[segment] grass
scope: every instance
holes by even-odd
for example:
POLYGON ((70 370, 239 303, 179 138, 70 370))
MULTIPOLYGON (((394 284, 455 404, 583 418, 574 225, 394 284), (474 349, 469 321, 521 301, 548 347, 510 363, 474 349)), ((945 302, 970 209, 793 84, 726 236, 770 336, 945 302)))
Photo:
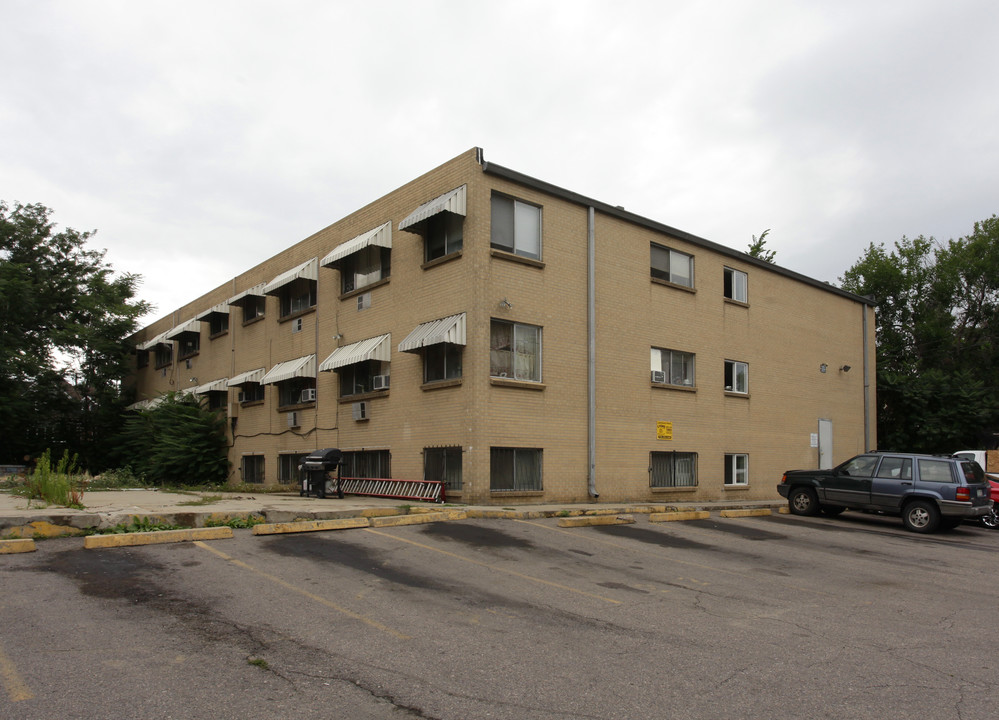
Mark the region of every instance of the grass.
POLYGON ((24 478, 23 482, 14 486, 11 491, 15 494, 23 496, 30 500, 39 500, 48 504, 83 509, 82 499, 88 484, 88 477, 77 469, 77 455, 70 456, 67 450, 53 468, 50 451, 46 450, 38 459, 34 470, 24 478))
POLYGON ((108 534, 119 534, 184 529, 184 526, 158 523, 148 518, 140 517, 134 517, 131 523, 120 523, 114 526, 107 528, 96 528, 89 530, 87 534, 95 534, 99 535, 108 534))

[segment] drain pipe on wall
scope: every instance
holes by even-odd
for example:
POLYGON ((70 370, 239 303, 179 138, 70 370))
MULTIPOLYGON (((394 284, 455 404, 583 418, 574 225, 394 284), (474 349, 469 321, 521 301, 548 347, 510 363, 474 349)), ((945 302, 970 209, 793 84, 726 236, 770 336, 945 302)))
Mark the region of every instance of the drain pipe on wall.
POLYGON ((597 499, 599 495, 596 490, 595 464, 596 460, 596 399, 595 376, 596 356, 595 341, 596 323, 595 304, 595 209, 590 205, 588 212, 587 258, 588 344, 588 494, 593 499, 597 499))

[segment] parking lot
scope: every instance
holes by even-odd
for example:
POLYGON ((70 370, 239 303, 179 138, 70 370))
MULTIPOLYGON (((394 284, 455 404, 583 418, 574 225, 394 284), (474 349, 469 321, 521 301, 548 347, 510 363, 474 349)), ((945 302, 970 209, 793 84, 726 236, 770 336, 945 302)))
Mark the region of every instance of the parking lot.
POLYGON ((969 526, 925 537, 903 531, 898 519, 847 512, 838 518, 761 517, 655 524, 642 515, 631 525, 559 529, 555 520, 477 520, 294 535, 256 536, 240 530, 232 540, 84 551, 78 539, 44 541, 36 553, 0 557, 0 681, 0 717, 235 718, 314 717, 361 718, 538 718, 993 718, 999 694, 992 619, 999 587, 995 563, 999 532, 969 526))

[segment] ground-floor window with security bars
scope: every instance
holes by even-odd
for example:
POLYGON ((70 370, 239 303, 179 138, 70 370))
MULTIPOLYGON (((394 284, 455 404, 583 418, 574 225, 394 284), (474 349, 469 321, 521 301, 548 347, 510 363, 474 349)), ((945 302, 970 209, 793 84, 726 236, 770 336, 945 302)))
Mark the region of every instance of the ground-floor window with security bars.
POLYGON ((681 452, 654 452, 650 452, 650 487, 655 488, 684 488, 697 486, 697 453, 681 452))
POLYGON ((424 449, 424 481, 444 481, 445 491, 458 492, 462 490, 462 450, 460 446, 452 447, 433 447, 424 449))
POLYGON ((533 448, 501 448, 491 447, 490 491, 543 491, 542 478, 542 450, 533 448))
POLYGON ((279 454, 278 473, 278 482, 282 484, 297 484, 300 480, 300 476, 299 467, 307 454, 279 454))
POLYGON ((391 478, 391 454, 389 450, 379 450, 377 451, 360 451, 343 453, 341 469, 341 476, 347 478, 391 478))
POLYGON ((265 459, 263 455, 243 455, 241 464, 242 482, 250 484, 258 484, 264 482, 264 467, 265 459))

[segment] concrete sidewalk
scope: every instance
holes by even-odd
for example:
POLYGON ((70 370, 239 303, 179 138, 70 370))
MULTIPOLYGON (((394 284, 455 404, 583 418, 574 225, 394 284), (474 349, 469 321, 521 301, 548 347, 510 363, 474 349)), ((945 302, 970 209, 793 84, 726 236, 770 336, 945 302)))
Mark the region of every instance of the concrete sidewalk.
POLYGON ((296 493, 169 492, 152 489, 87 492, 83 498, 84 510, 51 506, 0 491, 0 538, 34 538, 80 535, 92 530, 132 524, 137 517, 154 524, 199 528, 220 524, 236 519, 254 519, 271 523, 284 523, 364 517, 415 514, 439 511, 445 508, 462 508, 471 517, 521 517, 526 518, 621 514, 648 514, 672 511, 755 509, 783 507, 786 503, 780 499, 770 501, 663 503, 589 503, 554 505, 518 505, 514 503, 492 506, 447 505, 348 495, 344 499, 301 497, 296 493))

